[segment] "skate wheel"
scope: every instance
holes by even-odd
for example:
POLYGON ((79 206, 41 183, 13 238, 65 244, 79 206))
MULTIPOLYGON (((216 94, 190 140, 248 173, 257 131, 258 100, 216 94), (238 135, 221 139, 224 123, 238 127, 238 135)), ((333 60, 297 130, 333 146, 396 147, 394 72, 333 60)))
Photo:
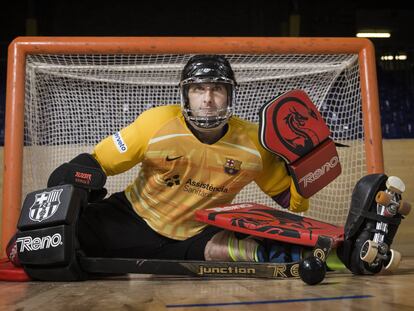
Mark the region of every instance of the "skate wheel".
POLYGON ((401 201, 399 206, 398 211, 400 214, 405 216, 409 214, 411 210, 411 204, 405 201, 401 201))
POLYGON ((403 181, 399 178, 395 176, 391 176, 387 178, 386 185, 387 189, 391 191, 396 193, 401 194, 405 191, 405 185, 403 181))
POLYGON ((388 206, 391 202, 392 196, 390 194, 383 191, 379 191, 376 196, 375 199, 375 201, 379 204, 383 205, 384 206, 388 206))
POLYGON ((389 272, 395 272, 398 268, 401 261, 401 253, 397 251, 391 249, 391 257, 389 263, 385 266, 385 270, 386 270, 389 272))
POLYGON ((377 243, 370 240, 366 240, 361 249, 360 255, 360 259, 369 264, 370 264, 375 260, 378 253, 378 245, 377 243))

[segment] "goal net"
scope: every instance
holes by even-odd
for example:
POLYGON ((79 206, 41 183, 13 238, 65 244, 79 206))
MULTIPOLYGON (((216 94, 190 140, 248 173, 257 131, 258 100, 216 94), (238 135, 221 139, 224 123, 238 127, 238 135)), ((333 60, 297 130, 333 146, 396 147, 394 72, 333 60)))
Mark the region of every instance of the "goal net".
MULTIPOLYGON (((96 143, 132 122, 142 112, 151 107, 180 103, 180 95, 178 85, 181 71, 185 63, 195 53, 165 53, 159 54, 119 53, 70 53, 69 49, 66 53, 26 54, 25 59, 24 84, 24 129, 22 179, 22 198, 29 192, 45 187, 48 177, 54 168, 83 152, 91 152, 96 143)), ((255 53, 221 53, 225 55, 232 65, 238 84, 234 114, 249 121, 258 122, 258 112, 260 107, 273 97, 294 89, 304 90, 314 102, 330 128, 333 140, 345 146, 337 148, 343 172, 335 181, 311 198, 311 206, 306 216, 336 224, 343 224, 347 216, 352 190, 357 180, 367 173, 367 164, 365 147, 364 120, 362 105, 359 57, 358 53, 255 53)), ((276 203, 262 193, 254 183, 244 188, 234 202, 255 202, 277 207, 276 203)), ((136 177, 139 166, 126 173, 108 178, 107 185, 109 192, 120 191, 136 177)))

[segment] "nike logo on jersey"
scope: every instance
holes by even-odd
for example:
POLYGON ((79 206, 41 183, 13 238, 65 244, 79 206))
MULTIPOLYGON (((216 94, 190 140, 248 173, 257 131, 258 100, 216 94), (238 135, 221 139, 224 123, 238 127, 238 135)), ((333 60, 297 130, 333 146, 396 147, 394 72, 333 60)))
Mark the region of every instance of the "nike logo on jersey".
POLYGON ((184 156, 171 157, 167 156, 166 159, 166 161, 173 161, 183 157, 184 156))

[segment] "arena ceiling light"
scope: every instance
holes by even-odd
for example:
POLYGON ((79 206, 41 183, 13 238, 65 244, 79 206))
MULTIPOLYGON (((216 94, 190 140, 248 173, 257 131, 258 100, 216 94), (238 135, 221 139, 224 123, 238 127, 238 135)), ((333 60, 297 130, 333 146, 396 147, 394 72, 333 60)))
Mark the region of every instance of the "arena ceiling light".
POLYGON ((399 54, 401 55, 397 55, 396 54, 395 59, 400 60, 407 60, 407 55, 403 54, 399 54))
POLYGON ((391 37, 391 33, 389 32, 359 32, 355 35, 358 37, 363 38, 389 38, 391 37))
POLYGON ((383 55, 379 58, 383 61, 393 61, 391 60, 403 61, 407 60, 407 55, 405 54, 400 54, 396 55, 383 55))

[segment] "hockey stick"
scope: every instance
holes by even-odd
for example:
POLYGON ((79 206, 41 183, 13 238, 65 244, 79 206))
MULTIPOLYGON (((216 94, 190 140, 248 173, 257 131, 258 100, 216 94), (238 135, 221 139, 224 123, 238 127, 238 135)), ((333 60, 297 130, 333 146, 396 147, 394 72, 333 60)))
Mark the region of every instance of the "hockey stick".
POLYGON ((166 275, 181 275, 207 277, 244 277, 267 278, 283 278, 298 277, 299 262, 286 263, 282 264, 266 263, 240 262, 191 261, 183 260, 134 259, 122 258, 102 258, 84 257, 80 259, 80 263, 83 269, 91 273, 123 274, 128 273, 166 275))
MULTIPOLYGON (((79 257, 81 268, 90 273, 126 274, 127 273, 145 274, 166 275, 182 275, 206 277, 221 277, 266 278, 277 279, 299 277, 299 269, 300 261, 285 263, 276 263, 266 262, 262 263, 250 262, 227 262, 205 261, 173 260, 147 259, 115 258, 107 258, 79 257)), ((332 246, 332 238, 320 236, 313 251, 313 256, 318 257, 324 262, 332 246)))
MULTIPOLYGON (((146 259, 120 258, 101 258, 87 257, 79 256, 78 260, 83 271, 92 274, 101 274, 112 275, 132 273, 139 274, 170 275, 181 275, 203 277, 228 277, 284 279, 289 278, 296 278, 300 276, 300 265, 301 261, 297 261, 288 263, 277 263, 265 262, 261 263, 251 262, 226 262, 204 261, 176 260, 146 259)), ((13 267, 10 263, 5 260, 0 265, 0 280, 11 281, 31 281, 30 277, 26 274, 22 268, 13 267)), ((323 236, 319 236, 312 255, 324 261, 327 257, 331 249, 333 242, 332 238, 323 236)), ((302 279, 309 284, 317 284, 315 283, 310 283, 301 276, 302 279)))

